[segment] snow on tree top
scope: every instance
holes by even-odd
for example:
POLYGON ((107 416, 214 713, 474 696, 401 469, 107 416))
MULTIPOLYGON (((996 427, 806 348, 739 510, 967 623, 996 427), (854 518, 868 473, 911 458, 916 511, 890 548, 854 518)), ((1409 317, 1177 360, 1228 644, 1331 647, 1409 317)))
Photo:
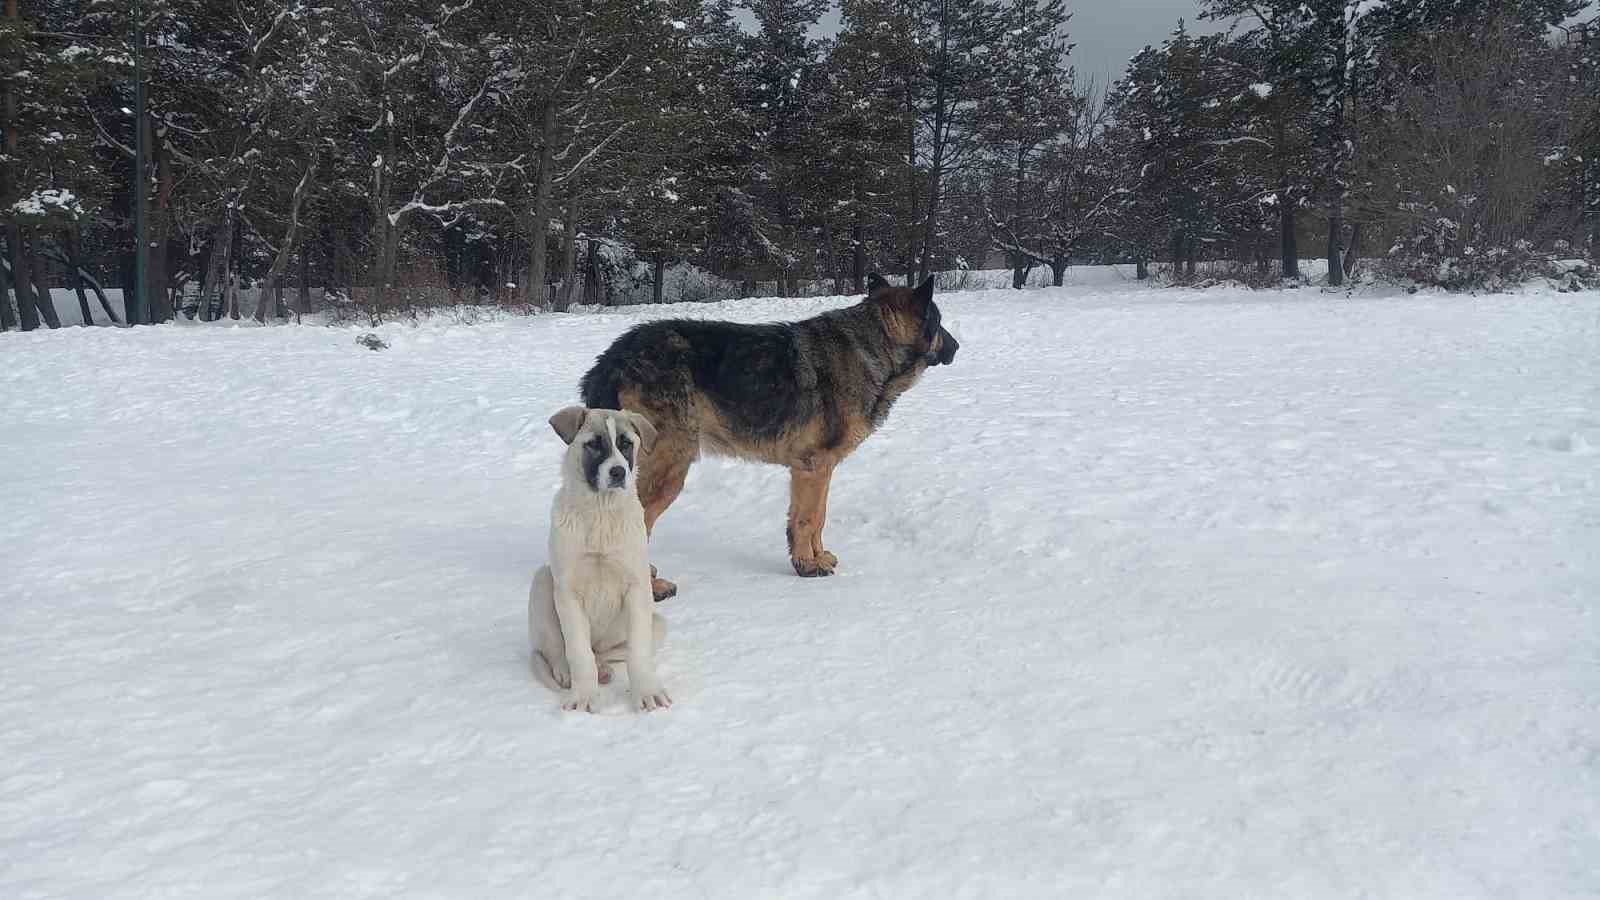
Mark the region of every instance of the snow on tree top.
POLYGON ((77 220, 85 215, 85 211, 76 195, 67 189, 40 189, 12 205, 13 214, 21 218, 33 220, 47 218, 53 215, 60 215, 72 220, 77 220))

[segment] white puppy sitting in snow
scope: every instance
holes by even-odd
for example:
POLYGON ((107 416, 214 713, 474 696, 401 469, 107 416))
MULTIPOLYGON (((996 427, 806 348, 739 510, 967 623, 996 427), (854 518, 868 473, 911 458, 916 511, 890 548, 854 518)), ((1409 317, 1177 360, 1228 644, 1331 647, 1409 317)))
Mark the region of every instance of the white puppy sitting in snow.
POLYGON ((665 634, 665 621, 655 613, 643 512, 635 485, 635 459, 655 439, 655 428, 644 417, 631 412, 573 407, 558 411, 548 422, 569 447, 564 455, 562 484, 553 503, 548 564, 536 571, 529 597, 529 627, 534 675, 554 690, 563 691, 562 707, 593 712, 600 684, 610 682, 612 664, 626 662, 633 706, 646 711, 671 706, 671 699, 658 680, 654 655, 665 634))

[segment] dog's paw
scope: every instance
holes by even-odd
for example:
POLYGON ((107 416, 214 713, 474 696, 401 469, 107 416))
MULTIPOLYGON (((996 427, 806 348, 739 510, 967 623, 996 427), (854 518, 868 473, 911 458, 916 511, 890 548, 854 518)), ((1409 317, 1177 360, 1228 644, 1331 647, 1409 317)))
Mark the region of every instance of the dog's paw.
POLYGON ((812 559, 791 558, 791 562, 797 574, 802 577, 821 577, 830 576, 834 573, 837 560, 830 554, 825 554, 825 556, 812 559))
POLYGON ((598 699, 594 692, 582 690, 569 690, 563 695, 561 705, 564 710, 573 711, 580 711, 593 713, 598 703, 598 699))
POLYGON ((670 707, 672 703, 670 696, 663 687, 659 685, 648 684, 634 688, 631 692, 635 709, 642 712, 647 712, 670 707))
POLYGON ((557 686, 563 689, 567 689, 571 687, 571 677, 570 668, 564 660, 549 662, 550 673, 557 686))
POLYGON ((817 557, 818 563, 830 569, 835 569, 839 566, 839 561, 836 555, 829 551, 823 550, 818 552, 817 557))
POLYGON ((652 590, 654 601, 658 603, 675 596, 678 591, 676 584, 667 580, 652 576, 652 590))

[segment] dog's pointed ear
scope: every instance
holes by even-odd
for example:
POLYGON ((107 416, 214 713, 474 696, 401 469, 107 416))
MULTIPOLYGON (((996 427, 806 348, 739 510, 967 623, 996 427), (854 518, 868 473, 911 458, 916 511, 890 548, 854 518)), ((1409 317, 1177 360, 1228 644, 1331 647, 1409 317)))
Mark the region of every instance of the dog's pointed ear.
POLYGON ((582 427, 587 414, 587 408, 580 406, 569 406, 559 411, 550 417, 549 423, 553 429, 562 439, 566 444, 570 445, 576 437, 582 427))
POLYGON ((644 415, 630 411, 624 411, 624 415, 634 426, 639 433, 642 449, 648 451, 653 445, 657 436, 657 429, 644 415))
POLYGON ((878 273, 874 272, 868 275, 866 283, 869 295, 879 290, 890 286, 889 282, 878 273))
POLYGON ((931 274, 917 287, 913 293, 914 306, 918 309, 925 309, 932 299, 934 284, 934 278, 931 274))

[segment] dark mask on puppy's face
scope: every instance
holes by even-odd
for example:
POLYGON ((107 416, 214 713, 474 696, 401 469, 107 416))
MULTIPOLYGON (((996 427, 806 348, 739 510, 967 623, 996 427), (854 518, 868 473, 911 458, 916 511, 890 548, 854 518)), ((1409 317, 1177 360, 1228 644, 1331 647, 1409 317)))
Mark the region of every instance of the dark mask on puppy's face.
POLYGON ((634 475, 639 455, 655 438, 655 429, 645 417, 630 411, 591 409, 575 406, 566 408, 553 415, 549 421, 553 429, 569 446, 569 455, 576 455, 579 469, 589 489, 597 493, 634 489, 634 475))

